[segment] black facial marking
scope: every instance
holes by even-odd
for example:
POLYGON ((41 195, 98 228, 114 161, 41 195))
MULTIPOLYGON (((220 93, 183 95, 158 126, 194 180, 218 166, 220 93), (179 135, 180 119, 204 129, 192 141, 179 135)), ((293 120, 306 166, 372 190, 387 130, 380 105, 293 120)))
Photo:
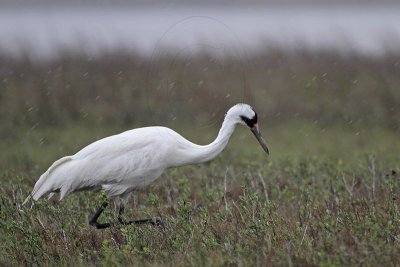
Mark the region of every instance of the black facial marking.
POLYGON ((257 114, 255 111, 255 114, 253 118, 251 119, 248 118, 243 116, 240 116, 243 121, 245 122, 248 127, 253 128, 254 126, 257 122, 257 114))

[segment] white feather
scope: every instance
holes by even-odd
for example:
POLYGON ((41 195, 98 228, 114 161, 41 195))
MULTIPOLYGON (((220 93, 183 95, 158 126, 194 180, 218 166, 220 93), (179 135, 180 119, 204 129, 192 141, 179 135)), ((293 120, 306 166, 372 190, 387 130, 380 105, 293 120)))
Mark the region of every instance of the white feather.
POLYGON ((243 123, 239 116, 253 117, 255 113, 249 105, 239 104, 231 108, 228 112, 217 138, 211 144, 204 146, 194 144, 169 128, 161 127, 145 127, 131 130, 99 140, 85 147, 74 155, 64 157, 53 163, 50 168, 39 178, 30 196, 35 200, 55 192, 60 192, 60 200, 72 192, 87 189, 104 189, 111 198, 128 195, 136 188, 143 187, 151 183, 159 177, 165 169, 188 164, 205 162, 211 160, 221 152, 227 144, 236 124, 243 123))

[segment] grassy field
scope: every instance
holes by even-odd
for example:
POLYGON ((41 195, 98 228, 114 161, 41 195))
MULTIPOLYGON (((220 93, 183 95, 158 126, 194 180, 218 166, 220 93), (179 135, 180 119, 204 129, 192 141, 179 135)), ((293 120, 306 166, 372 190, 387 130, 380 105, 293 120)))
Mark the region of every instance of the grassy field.
MULTIPOLYGON (((0 266, 37 265, 178 266, 396 266, 400 261, 400 72, 400 55, 372 58, 339 55, 331 52, 292 52, 270 51, 256 57, 215 59, 207 55, 183 59, 167 56, 151 61, 138 57, 122 55, 110 55, 95 59, 71 54, 53 62, 39 63, 26 60, 0 59, 0 266), (41 200, 32 208, 20 206, 39 176, 58 158, 73 153, 94 140, 135 127, 158 124, 173 128, 194 142, 204 144, 213 140, 227 108, 237 102, 250 102, 259 113, 261 127, 270 147, 271 157, 266 157, 248 129, 239 127, 224 152, 211 163, 168 170, 154 185, 135 193, 126 212, 126 218, 163 217, 165 229, 148 225, 123 227, 117 225, 107 230, 97 230, 88 225, 88 218, 102 202, 104 195, 91 192, 73 194, 62 202, 41 200)), ((105 212, 102 220, 116 220, 114 207, 105 212)))

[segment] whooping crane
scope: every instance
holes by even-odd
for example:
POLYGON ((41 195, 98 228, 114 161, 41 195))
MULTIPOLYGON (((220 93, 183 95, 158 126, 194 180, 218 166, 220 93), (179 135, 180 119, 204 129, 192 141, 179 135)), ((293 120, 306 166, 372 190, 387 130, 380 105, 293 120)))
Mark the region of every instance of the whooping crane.
MULTIPOLYGON (((164 127, 147 127, 134 129, 96 141, 90 144, 71 156, 66 156, 54 162, 46 172, 37 181, 29 197, 25 200, 24 205, 31 197, 34 201, 45 196, 52 197, 54 193, 58 192, 60 201, 72 192, 89 189, 103 189, 111 200, 120 199, 118 219, 121 224, 138 224, 149 223, 161 225, 163 224, 160 218, 129 221, 122 220, 123 209, 134 189, 146 186, 156 180, 166 169, 191 164, 203 163, 212 160, 225 148, 237 124, 248 126, 266 153, 269 154, 266 143, 261 134, 257 121, 257 115, 251 106, 244 104, 236 104, 228 110, 217 137, 211 144, 202 146, 192 143, 171 129, 164 127)), ((97 220, 108 204, 106 200, 95 213, 89 223, 99 229, 109 227, 111 223, 99 223, 97 220)))

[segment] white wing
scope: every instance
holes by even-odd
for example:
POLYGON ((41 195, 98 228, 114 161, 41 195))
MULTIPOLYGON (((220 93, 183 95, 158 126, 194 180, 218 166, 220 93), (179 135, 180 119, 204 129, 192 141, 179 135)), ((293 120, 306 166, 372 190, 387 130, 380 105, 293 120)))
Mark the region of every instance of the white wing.
POLYGON ((128 131, 96 141, 84 148, 73 156, 64 157, 56 161, 40 178, 37 182, 32 192, 32 197, 36 200, 52 192, 60 191, 60 200, 73 191, 89 188, 102 187, 109 191, 109 195, 118 195, 131 188, 146 185, 154 180, 169 166, 162 160, 168 149, 162 137, 163 128, 157 127, 148 127, 128 131))

